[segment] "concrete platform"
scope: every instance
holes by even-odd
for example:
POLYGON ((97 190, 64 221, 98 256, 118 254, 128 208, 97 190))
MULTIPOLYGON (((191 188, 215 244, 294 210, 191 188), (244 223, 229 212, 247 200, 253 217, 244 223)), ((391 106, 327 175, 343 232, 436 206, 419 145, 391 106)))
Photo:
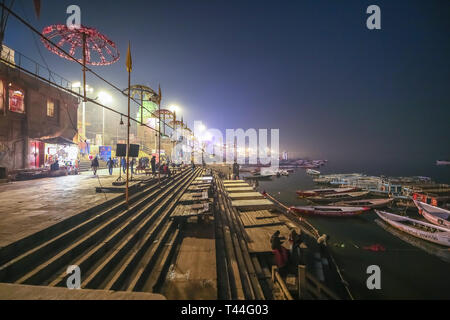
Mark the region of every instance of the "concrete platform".
POLYGON ((286 248, 288 247, 287 238, 288 240, 290 229, 285 225, 276 225, 272 226, 266 226, 251 228, 246 228, 245 230, 250 240, 248 243, 249 251, 252 253, 263 253, 272 252, 270 241, 270 238, 277 230, 280 231, 280 236, 282 239, 283 243, 286 248))
POLYGON ((254 190, 253 188, 249 186, 250 187, 225 187, 225 190, 229 193, 234 193, 238 192, 242 193, 246 192, 246 193, 250 192, 254 192, 254 190))
MULTIPOLYGON (((107 169, 98 170, 98 177, 93 175, 91 171, 76 175, 21 181, 0 185, 0 248, 5 246, 51 226, 90 208, 123 195, 115 193, 96 193, 96 187, 110 187, 119 175, 119 168, 115 168, 112 176, 109 175, 107 169)), ((136 181, 129 184, 142 183, 138 179, 139 175, 135 175, 136 181)))
POLYGON ((229 196, 231 200, 249 200, 260 199, 264 199, 264 197, 261 193, 257 192, 246 192, 238 193, 234 192, 236 193, 230 193, 229 196))
POLYGON ((217 299, 217 281, 216 258, 215 243, 214 224, 211 222, 206 224, 188 223, 183 226, 182 240, 177 254, 169 269, 167 276, 161 291, 164 296, 168 299, 183 300, 187 299, 192 300, 206 299, 213 300, 217 299))
POLYGON ((245 181, 243 180, 223 180, 224 185, 238 183, 245 183, 245 181))
POLYGON ((213 180, 213 177, 209 176, 205 176, 203 177, 199 177, 195 178, 195 181, 204 181, 209 182, 213 180))
POLYGON ((284 224, 284 222, 279 219, 278 215, 276 215, 267 210, 258 210, 254 211, 246 211, 240 212, 240 218, 245 228, 249 228, 265 226, 276 225, 284 224))
POLYGON ((232 201, 232 206, 236 208, 241 211, 265 210, 267 210, 274 209, 275 207, 274 203, 266 199, 257 199, 255 200, 236 200, 232 201))
POLYGON ((230 184, 224 185, 225 189, 232 188, 244 187, 248 187, 251 186, 247 183, 236 183, 234 184, 230 184))
POLYGON ((167 300, 164 296, 160 294, 137 292, 127 292, 106 290, 76 289, 70 289, 59 287, 36 286, 0 283, 0 300, 167 300))

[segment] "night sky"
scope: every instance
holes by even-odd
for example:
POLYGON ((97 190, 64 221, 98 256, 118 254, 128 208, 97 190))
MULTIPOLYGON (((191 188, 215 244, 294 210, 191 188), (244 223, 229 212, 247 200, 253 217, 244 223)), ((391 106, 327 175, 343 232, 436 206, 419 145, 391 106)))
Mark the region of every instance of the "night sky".
MULTIPOLYGON (((207 126, 224 130, 228 128, 279 128, 281 150, 289 150, 292 154, 353 163, 370 162, 382 165, 388 163, 433 163, 437 159, 450 157, 450 1, 317 1, 192 0, 128 1, 43 1, 40 21, 35 17, 31 0, 17 0, 14 6, 15 12, 25 16, 38 30, 53 23, 65 23, 67 5, 78 4, 82 11, 82 24, 95 27, 117 43, 121 54, 120 61, 111 66, 92 68, 124 89, 127 79, 125 60, 128 41, 132 42, 133 64, 132 82, 149 85, 155 89, 160 82, 163 90, 163 105, 178 104, 183 110, 184 119, 192 125, 194 120, 202 120, 207 126), (381 7, 381 30, 367 30, 366 25, 366 7, 375 3, 381 7)), ((5 44, 42 63, 37 47, 39 47, 45 60, 53 70, 70 80, 81 80, 80 66, 47 52, 39 40, 36 45, 31 33, 11 17, 5 37, 5 44)), ((104 87, 91 77, 87 82, 104 87)))

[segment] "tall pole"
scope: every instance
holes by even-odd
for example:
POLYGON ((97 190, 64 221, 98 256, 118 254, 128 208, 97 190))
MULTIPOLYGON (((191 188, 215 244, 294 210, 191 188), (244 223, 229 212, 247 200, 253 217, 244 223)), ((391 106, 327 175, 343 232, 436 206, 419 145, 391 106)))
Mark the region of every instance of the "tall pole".
POLYGON ((141 89, 140 93, 141 97, 141 101, 140 112, 141 110, 140 114, 141 126, 143 125, 143 99, 144 101, 143 96, 143 89, 141 89))
POLYGON ((105 146, 105 108, 102 108, 102 145, 105 146))
POLYGON ((159 127, 158 134, 158 155, 159 163, 158 178, 158 182, 160 185, 160 175, 161 169, 160 171, 161 161, 161 98, 160 96, 158 103, 158 111, 159 109, 158 116, 159 120, 158 121, 158 129, 159 127))
POLYGON ((127 55, 127 59, 128 83, 128 100, 127 121, 127 135, 126 162, 127 166, 126 175, 126 201, 127 207, 129 204, 129 154, 130 140, 129 142, 130 134, 130 105, 131 83, 131 76, 132 64, 130 47, 130 43, 129 43, 127 55))
POLYGON ((87 100, 86 95, 86 35, 87 34, 83 33, 83 70, 83 88, 84 94, 83 92, 84 98, 84 102, 88 101, 87 100))
POLYGON ((131 72, 128 72, 128 101, 127 122, 127 137, 126 162, 127 166, 126 175, 126 202, 128 206, 129 200, 129 154, 130 140, 129 142, 130 134, 130 84, 131 72))

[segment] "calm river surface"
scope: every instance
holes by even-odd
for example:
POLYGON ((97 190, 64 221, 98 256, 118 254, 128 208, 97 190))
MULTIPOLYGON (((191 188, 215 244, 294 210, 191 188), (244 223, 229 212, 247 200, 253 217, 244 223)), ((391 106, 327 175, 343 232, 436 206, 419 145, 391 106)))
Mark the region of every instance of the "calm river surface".
MULTIPOLYGON (((320 232, 330 235, 330 243, 337 262, 341 269, 345 279, 349 282, 352 293, 356 299, 450 299, 450 251, 441 247, 403 234, 395 235, 387 231, 377 223, 378 219, 374 211, 370 211, 358 217, 350 218, 333 218, 313 217, 307 218, 320 232), (365 272, 370 265, 378 265, 381 270, 381 290, 369 290, 366 286, 366 281, 369 275, 365 272), (362 249, 374 244, 379 244, 387 249, 383 252, 375 252, 362 249)), ((286 177, 274 177, 268 181, 259 181, 258 191, 265 190, 287 205, 306 205, 305 200, 297 198, 295 191, 299 189, 317 188, 311 177, 305 174, 305 170, 300 168, 286 177)), ((348 173, 356 171, 338 171, 329 165, 318 169, 324 173, 348 173)), ((408 215, 418 218, 418 214, 411 210, 408 215)), ((448 167, 442 170, 450 171, 448 167)))

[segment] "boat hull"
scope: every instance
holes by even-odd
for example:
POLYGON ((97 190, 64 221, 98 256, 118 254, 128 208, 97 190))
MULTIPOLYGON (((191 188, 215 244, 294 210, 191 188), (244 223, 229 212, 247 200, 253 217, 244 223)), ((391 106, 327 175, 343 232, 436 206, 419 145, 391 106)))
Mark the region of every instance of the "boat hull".
POLYGON ((357 188, 333 188, 331 189, 319 189, 302 191, 300 190, 296 191, 297 195, 301 197, 307 197, 323 195, 328 194, 333 194, 349 192, 357 191, 359 189, 357 188))
POLYGON ((442 245, 450 248, 450 230, 424 222, 382 211, 375 210, 376 214, 384 221, 393 227, 404 232, 421 239, 442 245), (430 228, 434 228, 439 230, 439 232, 431 232, 416 228, 405 224, 407 222, 413 222, 419 225, 430 228))
POLYGON ((364 198, 364 197, 368 195, 368 191, 363 192, 343 193, 319 196, 317 197, 308 197, 308 201, 309 200, 316 203, 328 203, 340 201, 351 201, 364 198))
POLYGON ((315 207, 291 207, 290 210, 295 213, 302 214, 321 216, 334 217, 347 217, 356 216, 361 214, 366 211, 370 210, 370 208, 364 207, 337 207, 325 206, 321 207, 317 206, 315 207))
POLYGON ((414 200, 414 203, 418 209, 420 214, 428 221, 436 225, 444 227, 450 229, 450 221, 438 216, 436 212, 441 212, 445 214, 450 214, 450 211, 436 207, 414 200), (432 210, 435 210, 435 214, 434 215, 432 210))
POLYGON ((337 206, 361 206, 373 208, 382 208, 388 206, 394 199, 390 198, 388 199, 376 199, 360 200, 340 201, 332 204, 332 205, 337 206))

